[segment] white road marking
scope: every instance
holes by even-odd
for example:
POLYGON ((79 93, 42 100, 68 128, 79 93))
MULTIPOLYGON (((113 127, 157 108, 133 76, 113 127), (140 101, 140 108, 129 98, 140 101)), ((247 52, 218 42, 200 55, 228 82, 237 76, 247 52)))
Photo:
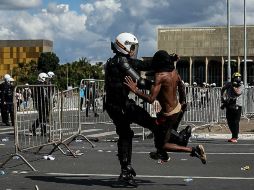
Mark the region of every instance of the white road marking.
POLYGON ((3 127, 5 128, 0 128, 0 131, 10 130, 14 130, 14 128, 12 127, 3 127))
MULTIPOLYGON (((241 152, 243 153, 239 152, 225 152, 211 153, 207 153, 206 151, 206 155, 254 155, 254 153, 250 152, 241 152)), ((134 152, 132 153, 141 154, 148 154, 151 152, 141 151, 139 152, 134 152)), ((170 154, 184 154, 186 153, 174 152, 167 152, 170 154)))
MULTIPOLYGON (((222 176, 224 177, 216 176, 172 176, 154 175, 138 175, 135 177, 140 178, 159 178, 176 179, 183 179, 187 178, 198 179, 211 179, 228 180, 254 180, 254 177, 232 177, 222 176)), ((64 173, 45 173, 48 175, 60 176, 65 177, 65 176, 68 177, 87 177, 91 176, 96 177, 117 177, 120 175, 112 174, 82 174, 64 173)))

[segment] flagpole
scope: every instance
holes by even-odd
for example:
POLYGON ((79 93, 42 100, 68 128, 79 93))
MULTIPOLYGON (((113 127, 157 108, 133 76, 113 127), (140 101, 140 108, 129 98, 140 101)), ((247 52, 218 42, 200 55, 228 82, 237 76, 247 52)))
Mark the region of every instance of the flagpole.
POLYGON ((244 85, 246 88, 247 84, 247 39, 246 24, 246 0, 244 0, 244 85))
POLYGON ((230 38, 230 5, 229 0, 227 0, 227 27, 228 31, 227 29, 228 33, 227 31, 228 37, 228 58, 227 73, 227 81, 230 82, 231 80, 231 55, 230 48, 231 50, 230 38))

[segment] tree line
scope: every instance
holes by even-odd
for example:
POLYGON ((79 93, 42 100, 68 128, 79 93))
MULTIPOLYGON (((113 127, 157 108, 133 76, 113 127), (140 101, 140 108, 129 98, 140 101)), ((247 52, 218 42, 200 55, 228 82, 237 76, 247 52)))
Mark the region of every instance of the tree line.
POLYGON ((79 86, 81 79, 93 78, 94 79, 104 79, 103 64, 104 63, 100 62, 93 64, 86 58, 81 58, 77 61, 71 63, 59 64, 60 61, 56 54, 52 52, 48 52, 46 53, 41 53, 40 58, 39 56, 38 62, 32 60, 28 63, 18 63, 17 66, 13 70, 12 74, 15 79, 17 84, 20 85, 27 83, 30 84, 35 84, 39 73, 44 72, 46 73, 50 71, 54 72, 55 76, 53 83, 61 90, 63 90, 70 86, 74 87, 79 86))

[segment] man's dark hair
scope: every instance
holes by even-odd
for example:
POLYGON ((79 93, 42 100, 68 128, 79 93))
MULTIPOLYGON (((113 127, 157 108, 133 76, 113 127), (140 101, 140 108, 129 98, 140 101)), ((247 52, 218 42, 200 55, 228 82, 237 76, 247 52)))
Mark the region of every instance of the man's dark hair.
POLYGON ((164 50, 158 50, 154 55, 152 59, 152 69, 156 72, 164 72, 162 71, 168 72, 173 71, 175 69, 174 64, 174 57, 168 54, 168 52, 164 50))

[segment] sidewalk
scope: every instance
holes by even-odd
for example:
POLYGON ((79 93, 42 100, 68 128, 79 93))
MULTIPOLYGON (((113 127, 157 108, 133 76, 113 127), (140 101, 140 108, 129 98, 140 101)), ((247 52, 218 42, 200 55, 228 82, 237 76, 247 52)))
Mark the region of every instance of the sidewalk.
MULTIPOLYGON (((227 125, 226 124, 222 124, 220 125, 208 126, 200 127, 196 127, 192 128, 194 129, 192 133, 192 138, 205 139, 227 139, 231 138, 231 133, 227 125)), ((246 140, 254 140, 254 120, 241 119, 240 124, 240 126, 239 131, 240 129, 239 135, 239 139, 246 140)))

